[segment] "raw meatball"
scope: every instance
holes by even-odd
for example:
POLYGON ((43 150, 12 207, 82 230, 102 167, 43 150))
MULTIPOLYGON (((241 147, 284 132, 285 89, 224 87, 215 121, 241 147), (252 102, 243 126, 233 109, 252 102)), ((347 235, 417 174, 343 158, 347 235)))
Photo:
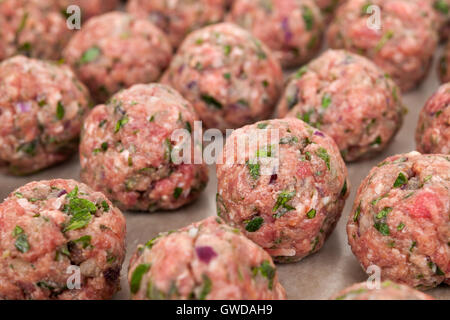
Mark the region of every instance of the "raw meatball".
POLYGON ((355 284, 350 287, 343 290, 330 299, 336 300, 434 300, 432 297, 405 285, 394 283, 390 281, 385 281, 380 284, 380 288, 368 288, 367 283, 365 282, 355 284))
POLYGON ((365 14, 368 7, 368 0, 349 0, 342 4, 339 8, 334 19, 327 32, 328 43, 333 48, 343 48, 366 56, 372 60, 386 72, 390 74, 403 91, 410 90, 419 84, 426 75, 431 63, 432 57, 437 45, 437 27, 436 16, 428 0, 373 0, 369 4, 378 6, 380 10, 381 29, 369 28, 368 23, 375 19, 369 14, 365 14))
MULTIPOLYGON (((184 129, 191 131, 197 118, 191 105, 174 90, 158 83, 148 85, 136 85, 113 96, 108 105, 100 105, 93 109, 84 123, 80 147, 81 175, 82 180, 95 189, 103 192, 121 208, 133 210, 153 211, 159 209, 175 209, 196 199, 208 183, 208 170, 205 164, 194 164, 192 156, 190 161, 179 161, 175 147, 180 147, 183 142, 176 140, 172 135, 175 130, 184 129)), ((191 145, 192 153, 197 152, 201 146, 193 144, 193 137, 189 136, 187 143, 191 145)))
POLYGON ((84 113, 88 110, 90 97, 87 90, 77 79, 69 67, 48 62, 28 58, 21 56, 16 56, 0 63, 0 162, 4 162, 12 174, 28 174, 50 166, 65 160, 76 151, 84 113))
POLYGON ((427 102, 421 111, 416 132, 416 138, 417 150, 422 153, 443 154, 450 154, 450 82, 441 86, 437 91, 427 102))
POLYGON ((122 213, 101 193, 95 192, 85 185, 72 180, 57 180, 32 182, 16 190, 0 205, 0 257, 0 299, 108 299, 119 290, 119 276, 125 253, 125 240, 126 224, 122 213), (74 287, 79 279, 79 288, 74 287))
POLYGON ((401 94, 396 84, 373 63, 366 58, 341 50, 328 50, 318 58, 297 71, 290 79, 278 107, 279 116, 296 117, 320 129, 333 138, 338 146, 343 157, 347 161, 353 161, 362 158, 367 158, 385 148, 395 135, 402 124, 404 108, 401 101, 401 94))
POLYGON ((170 63, 172 52, 171 45, 162 31, 145 19, 137 19, 127 14, 119 12, 113 12, 93 18, 87 22, 80 31, 70 41, 64 52, 65 59, 73 68, 82 80, 90 89, 97 101, 106 101, 113 93, 138 83, 149 83, 157 80, 163 71, 170 63))
POLYGON ((72 31, 67 28, 65 18, 59 10, 53 5, 52 0, 4 0, 0 2, 0 61, 16 54, 22 54, 36 58, 49 59, 59 59, 61 56, 61 52, 71 35, 72 31))
POLYGON ((354 204, 352 213, 349 217, 347 228, 348 238, 353 252, 359 260, 365 270, 372 264, 381 268, 381 277, 417 288, 424 289, 434 287, 444 282, 450 283, 450 157, 443 155, 421 155, 418 151, 390 157, 371 170, 368 176, 360 185, 354 204))
POLYGON ((438 72, 441 83, 443 83, 450 82, 450 42, 448 42, 445 47, 443 51, 443 54, 440 59, 438 65, 438 72))
POLYGON ((161 234, 144 245, 140 245, 131 260, 128 276, 132 298, 137 300, 152 299, 174 299, 227 300, 281 300, 286 298, 285 290, 278 281, 277 272, 270 256, 261 248, 242 235, 239 231, 228 226, 219 218, 211 217, 176 231, 161 234))
POLYGON ((217 199, 218 215, 230 224, 242 230, 245 235, 268 251, 275 260, 281 262, 293 262, 319 250, 337 223, 349 192, 349 184, 347 180, 347 170, 336 145, 332 139, 298 119, 289 118, 278 120, 272 120, 247 126, 237 130, 227 139, 223 153, 224 161, 217 165, 218 191, 217 199), (253 142, 254 136, 260 131, 265 131, 269 137, 262 137, 253 142), (242 149, 241 143, 248 143, 247 149, 242 149))
POLYGON ((62 10, 66 11, 67 7, 71 5, 76 5, 81 8, 82 16, 82 21, 85 21, 90 18, 94 16, 102 14, 115 9, 119 6, 120 0, 52 0, 56 1, 61 9, 62 10))
POLYGON ((273 111, 281 90, 283 78, 280 65, 266 46, 248 32, 230 23, 224 23, 211 26, 191 33, 183 43, 172 61, 170 66, 163 77, 163 82, 172 86, 193 104, 203 123, 208 128, 217 128, 221 130, 236 128, 269 117, 273 111))
POLYGON ((229 0, 138 0, 130 0, 127 5, 127 11, 141 18, 147 18, 154 23, 167 34, 172 45, 176 47, 180 44, 188 33, 203 26, 219 22, 223 19, 227 5, 229 0))
POLYGON ((309 61, 320 49, 322 42, 324 25, 322 15, 319 9, 316 5, 313 0, 264 0, 260 1, 248 0, 235 0, 233 6, 229 19, 252 32, 255 36, 264 42, 267 46, 273 50, 274 56, 280 60, 281 64, 285 67, 295 66, 309 61))

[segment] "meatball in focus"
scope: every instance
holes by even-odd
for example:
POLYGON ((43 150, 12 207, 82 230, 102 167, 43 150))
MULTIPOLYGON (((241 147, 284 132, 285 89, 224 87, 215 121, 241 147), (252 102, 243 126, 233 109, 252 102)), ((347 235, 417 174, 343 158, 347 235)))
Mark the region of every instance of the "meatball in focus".
POLYGON ((404 108, 402 104, 400 90, 391 78, 383 73, 376 65, 364 57, 341 50, 328 50, 319 57, 297 71, 290 79, 283 94, 278 107, 279 116, 296 117, 320 129, 334 139, 345 161, 352 161, 372 156, 385 148, 393 138, 401 126, 403 121, 404 108))
POLYGON ((368 26, 372 20, 371 15, 367 13, 368 4, 367 0, 350 0, 343 3, 339 8, 333 21, 328 30, 327 37, 330 47, 346 49, 364 55, 373 61, 392 77, 403 91, 407 91, 420 84, 428 72, 438 40, 436 16, 428 0, 374 0, 369 3, 380 7, 380 29, 368 26))
POLYGON ((141 18, 147 18, 161 29, 167 34, 172 45, 176 48, 183 40, 188 33, 207 25, 216 23, 223 20, 227 5, 229 0, 179 0, 175 1, 169 0, 129 0, 127 6, 128 12, 141 18))
POLYGON ((229 18, 229 19, 242 27, 251 31, 253 35, 265 43, 273 52, 274 56, 280 60, 283 67, 292 67, 307 62, 320 50, 322 42, 324 25, 322 15, 319 9, 313 0, 274 0, 264 1, 242 0, 235 0, 229 18))
POLYGON ((184 97, 192 103, 196 111, 207 128, 217 128, 223 131, 239 127, 269 117, 272 113, 282 88, 283 77, 280 65, 266 46, 248 32, 233 24, 226 23, 210 26, 196 31, 190 34, 183 43, 174 57, 169 68, 164 75, 162 81, 178 90, 184 97))
POLYGON ((261 122, 238 129, 227 139, 223 153, 223 162, 217 165, 218 190, 217 199, 218 215, 231 225, 241 229, 246 236, 268 251, 275 260, 281 262, 293 262, 317 251, 323 246, 324 242, 333 230, 340 217, 345 201, 349 193, 349 186, 346 167, 337 147, 333 140, 318 130, 295 118, 287 118, 261 122))
POLYGON ((419 120, 416 132, 416 140, 417 150, 422 153, 441 154, 450 154, 450 83, 446 83, 437 90, 427 102, 420 113, 419 120))
POLYGON ((62 299, 85 300, 108 299, 119 290, 120 271, 125 254, 125 242, 126 224, 122 213, 101 193, 95 192, 85 185, 72 180, 58 180, 31 182, 13 192, 0 206, 0 263, 0 299, 22 300, 37 299, 62 299), (77 289, 77 280, 81 281, 77 289))
POLYGON ((380 284, 380 288, 368 288, 367 283, 365 282, 355 284, 343 290, 330 299, 336 300, 434 300, 432 297, 405 285, 394 283, 390 281, 385 281, 380 284))
POLYGON ((172 134, 177 130, 191 131, 197 118, 192 106, 174 90, 164 85, 151 84, 149 85, 136 85, 113 96, 108 104, 95 107, 91 112, 84 123, 80 146, 81 176, 82 180, 95 189, 103 192, 121 208, 131 210, 154 211, 158 209, 176 209, 196 199, 208 182, 208 167, 204 164, 194 164, 193 155, 188 162, 178 158, 177 148, 186 143, 191 146, 192 155, 202 146, 194 145, 193 136, 189 135, 189 140, 178 141, 179 137, 172 134))
POLYGON ((12 174, 29 174, 63 161, 77 151, 78 139, 84 115, 89 109, 90 98, 87 90, 67 66, 28 58, 21 56, 17 56, 0 62, 0 160, 12 174))
POLYGON ((81 30, 70 41, 64 52, 65 59, 73 68, 80 78, 90 89, 96 101, 104 102, 113 94, 121 89, 140 83, 148 83, 158 80, 162 72, 170 63, 172 52, 171 46, 164 33, 146 19, 137 19, 127 14, 119 12, 113 12, 93 18, 86 23, 81 30))
POLYGON ((450 283, 450 248, 448 244, 450 237, 450 158, 444 155, 423 155, 416 152, 389 157, 373 169, 360 185, 347 226, 348 240, 353 252, 365 270, 373 264, 381 268, 381 279, 387 279, 421 289, 428 289, 443 283, 450 283))
POLYGON ((238 231, 228 226, 219 218, 211 217, 176 231, 161 234, 144 245, 140 245, 131 260, 128 276, 132 298, 137 300, 180 299, 221 300, 282 300, 286 298, 285 290, 278 281, 277 272, 270 256, 261 248, 249 240, 238 231))

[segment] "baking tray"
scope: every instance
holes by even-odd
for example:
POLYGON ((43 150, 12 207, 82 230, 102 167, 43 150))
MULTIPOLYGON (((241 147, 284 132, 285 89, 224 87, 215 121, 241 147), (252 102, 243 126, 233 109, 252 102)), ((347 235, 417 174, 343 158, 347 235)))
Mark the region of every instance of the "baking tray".
MULTIPOLYGON (((425 102, 439 86, 438 78, 436 72, 436 64, 442 48, 435 53, 433 66, 430 71, 427 78, 420 87, 409 93, 403 95, 403 102, 409 111, 405 118, 404 125, 394 140, 386 150, 373 159, 355 163, 347 164, 348 172, 351 183, 351 194, 347 201, 341 218, 335 230, 326 242, 321 250, 297 263, 289 264, 280 264, 277 268, 280 279, 286 290, 289 299, 326 299, 341 290, 357 282, 365 281, 367 277, 352 253, 347 242, 347 236, 345 228, 347 219, 350 213, 357 188, 370 169, 388 156, 411 151, 415 149, 414 136, 419 113, 425 102)), ((161 232, 180 228, 194 222, 216 214, 215 198, 217 186, 214 166, 210 166, 210 182, 200 198, 194 203, 175 211, 147 213, 124 212, 127 222, 127 252, 126 259, 121 272, 121 290, 115 295, 113 299, 130 299, 130 294, 127 279, 128 263, 138 244, 146 242, 161 232)), ((79 180, 80 167, 79 159, 76 155, 68 162, 28 177, 15 177, 0 174, 0 199, 6 198, 9 193, 21 186, 32 181, 62 178, 79 180)), ((426 292, 437 299, 450 299, 450 286, 442 285, 426 292)))

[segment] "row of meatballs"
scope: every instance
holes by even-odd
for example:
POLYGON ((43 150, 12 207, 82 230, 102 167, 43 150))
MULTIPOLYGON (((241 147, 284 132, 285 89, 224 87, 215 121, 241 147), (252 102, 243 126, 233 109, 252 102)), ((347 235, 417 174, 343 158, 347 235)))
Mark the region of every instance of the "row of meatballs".
MULTIPOLYGON (((0 206, 0 284, 0 296, 4 298, 94 298, 109 297, 116 291, 120 269, 124 256, 125 221, 117 206, 126 209, 148 210, 176 208, 198 197, 208 178, 206 164, 176 163, 173 152, 179 141, 171 141, 171 132, 181 128, 189 131, 196 113, 190 103, 170 87, 159 84, 134 86, 115 95, 109 104, 98 106, 91 111, 84 122, 80 149, 83 181, 92 187, 72 181, 58 180, 31 183, 13 192, 0 206), (66 287, 67 271, 70 266, 79 266, 83 287, 77 291, 66 287)), ((266 120, 236 130, 228 137, 222 155, 224 161, 217 165, 218 191, 216 199, 218 217, 154 239, 139 248, 131 261, 129 273, 130 289, 135 298, 243 298, 261 299, 284 298, 286 294, 278 282, 272 259, 279 262, 296 262, 320 249, 340 218, 350 188, 345 164, 337 145, 331 137, 297 118, 266 120), (251 143, 254 132, 266 132, 269 139, 251 143), (239 145, 243 142, 246 147, 244 160, 239 145)), ((360 185, 347 226, 349 243, 365 270, 372 265, 380 266, 383 278, 422 289, 431 288, 449 281, 450 267, 450 175, 450 156, 442 154, 423 154, 412 152, 390 157, 374 168, 360 185)), ((190 139, 192 152, 198 147, 190 139)))
MULTIPOLYGON (((0 166, 17 175, 29 174, 64 161, 77 150, 79 133, 83 127, 80 151, 83 173, 122 203, 126 208, 133 209, 139 195, 126 194, 131 191, 145 191, 148 185, 173 173, 170 161, 162 161, 166 152, 172 150, 177 141, 165 141, 176 128, 193 130, 195 121, 200 120, 209 127, 231 128, 260 117, 252 117, 254 107, 261 107, 258 113, 264 114, 264 119, 270 116, 268 101, 275 101, 274 65, 267 60, 249 61, 249 54, 263 48, 256 42, 246 42, 254 51, 240 52, 241 58, 222 60, 210 52, 210 63, 222 65, 211 74, 200 72, 197 59, 208 54, 198 47, 198 42, 215 41, 226 34, 245 38, 250 35, 230 24, 221 24, 199 31, 205 36, 186 41, 195 53, 174 58, 176 72, 168 71, 162 79, 163 86, 135 85, 114 95, 105 103, 93 108, 88 90, 67 65, 18 56, 7 59, 0 64, 0 166), (238 103, 233 103, 233 112, 224 111, 224 105, 215 98, 218 94, 231 95, 238 103), (242 90, 236 91, 226 85, 232 78, 231 73, 241 73, 237 84, 242 90), (160 101, 145 107, 148 95, 157 96, 160 101), (189 83, 179 95, 176 89, 184 81, 189 83), (252 100, 243 98, 242 92, 250 92, 252 100), (215 96, 205 92, 202 87, 216 91, 215 96), (119 159, 125 160, 116 171, 119 159), (189 70, 188 65, 198 66, 189 70)), ((348 162, 371 157, 386 148, 401 127, 405 111, 399 88, 392 79, 364 57, 341 50, 328 50, 316 59, 299 69, 290 76, 278 105, 278 117, 299 119, 322 131, 334 140, 344 160, 348 162)), ((417 150, 423 153, 450 154, 449 101, 450 84, 443 84, 422 108, 416 132, 417 150)), ((178 172, 182 181, 188 172, 195 181, 191 189, 201 190, 207 180, 203 169, 191 171, 181 166, 178 172)), ((154 208, 172 209, 179 206, 158 205, 154 208)), ((139 205, 134 209, 148 210, 148 202, 145 206, 139 205)), ((205 70, 210 70, 209 66, 200 63, 205 70)))
MULTIPOLYGON (((14 191, 0 206, 0 299, 110 299, 119 289, 120 272, 125 255, 125 243, 126 223, 122 213, 101 193, 73 180, 58 180, 32 182, 14 191)), ((286 298, 286 293, 279 281, 274 263, 268 252, 244 236, 240 229, 228 225, 219 217, 211 217, 175 231, 163 233, 139 246, 130 261, 128 275, 131 297, 135 299, 252 299, 277 300, 286 298)), ((430 217, 422 220, 427 204, 423 203, 419 213, 412 205, 407 208, 421 215, 406 215, 397 205, 388 214, 392 219, 375 215, 361 202, 358 206, 358 217, 350 216, 348 227, 350 241, 356 254, 360 254, 361 261, 369 256, 381 261, 389 249, 406 250, 394 255, 395 259, 388 264, 382 265, 386 278, 400 276, 409 284, 413 283, 407 275, 416 276, 419 271, 423 281, 434 285, 448 277, 432 259, 440 264, 449 262, 447 244, 442 244, 433 257, 424 256, 431 253, 428 242, 436 243, 439 237, 443 238, 449 234, 438 234, 439 224, 432 226, 432 220, 448 225, 448 213, 446 218, 430 208, 438 202, 437 195, 433 203, 427 207, 430 217), (393 227, 392 235, 375 225, 376 236, 363 221, 372 219, 393 227), (408 254, 408 263, 402 257, 413 238, 423 242, 413 241, 408 254), (357 251, 367 245, 377 246, 375 251, 357 251), (420 233, 428 232, 426 240, 420 233), (361 240, 355 240, 356 231, 361 240), (385 245, 394 241, 397 245, 385 245), (422 262, 426 262, 428 266, 421 266, 422 262), (447 257, 442 254, 447 249, 447 257)), ((377 287, 364 283, 356 284, 331 297, 337 300, 428 300, 433 298, 406 285, 385 280, 377 287)), ((423 156, 416 153, 405 155, 409 159, 402 162, 418 166, 441 161, 438 156, 423 156)), ((431 190, 440 191, 449 185, 447 176, 447 185, 433 184, 418 192, 429 201, 431 190)), ((364 200, 368 182, 364 181, 360 188, 358 196, 364 200)), ((399 161, 394 157, 387 160, 392 168, 399 161)), ((413 201, 418 202, 419 196, 413 201)))

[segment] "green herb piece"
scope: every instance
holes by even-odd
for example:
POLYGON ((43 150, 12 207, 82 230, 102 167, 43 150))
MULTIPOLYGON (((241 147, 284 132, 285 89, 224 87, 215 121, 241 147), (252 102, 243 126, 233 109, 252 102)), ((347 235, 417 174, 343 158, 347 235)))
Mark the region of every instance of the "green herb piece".
POLYGON ((386 207, 380 211, 376 216, 377 219, 382 219, 386 217, 393 209, 389 207, 386 207))
POLYGON ((105 201, 106 200, 102 201, 101 205, 103 209, 104 212, 108 212, 110 208, 107 202, 105 201))
POLYGON ((74 243, 79 243, 81 244, 83 249, 87 249, 86 248, 91 246, 91 242, 92 238, 90 235, 87 235, 83 236, 78 239, 71 241, 74 243))
POLYGON ((369 146, 377 146, 381 145, 382 141, 382 140, 381 136, 377 136, 375 140, 369 144, 371 145, 369 146))
POLYGON ((267 146, 262 148, 258 150, 257 149, 256 156, 257 158, 264 157, 271 157, 272 155, 272 146, 270 145, 267 146))
POLYGON ((101 145, 101 148, 103 152, 106 152, 108 149, 108 144, 107 142, 103 142, 101 145))
POLYGON ((128 116, 124 115, 126 116, 124 116, 120 119, 117 121, 114 132, 117 133, 118 133, 121 128, 126 124, 130 121, 129 120, 128 116))
POLYGON ((92 214, 96 214, 97 208, 94 203, 86 199, 78 198, 78 188, 76 187, 73 191, 66 196, 70 199, 68 206, 67 204, 66 208, 67 212, 72 216, 68 224, 64 229, 63 232, 66 232, 71 230, 75 230, 83 228, 88 225, 92 218, 92 214))
POLYGON ((436 0, 433 4, 433 8, 443 14, 446 15, 449 13, 449 6, 445 0, 436 0))
POLYGON ((225 56, 229 56, 229 53, 230 55, 232 49, 231 45, 225 45, 224 48, 224 52, 225 56))
POLYGON ((24 198, 23 194, 19 192, 15 192, 14 195, 18 198, 24 198))
POLYGON ((27 236, 24 232, 23 229, 17 226, 16 227, 13 232, 18 233, 16 237, 15 246, 17 250, 23 253, 25 253, 29 251, 30 247, 27 236))
POLYGON ((322 103, 321 101, 322 107, 322 108, 327 109, 331 103, 332 99, 331 101, 331 95, 329 93, 325 93, 322 98, 322 103))
POLYGON ((275 277, 276 273, 276 269, 271 265, 269 261, 266 260, 261 263, 261 265, 257 267, 253 267, 252 270, 253 276, 257 276, 259 274, 268 280, 268 286, 269 290, 273 290, 273 281, 275 277))
POLYGON ((375 48, 376 53, 377 52, 380 51, 387 42, 389 40, 394 36, 394 32, 392 30, 388 30, 381 38, 377 44, 375 48))
POLYGON ((347 194, 348 187, 347 184, 347 180, 345 180, 344 184, 342 190, 341 188, 340 196, 343 197, 347 194))
POLYGON ((33 141, 25 143, 19 146, 17 150, 25 153, 30 156, 35 156, 36 154, 36 150, 38 143, 38 141, 37 140, 33 140, 33 141))
POLYGON ((274 207, 272 211, 277 214, 274 214, 274 218, 278 218, 282 216, 287 212, 296 209, 288 204, 287 204, 295 195, 295 191, 290 192, 286 191, 282 191, 278 196, 277 200, 274 207))
POLYGON ((397 230, 400 231, 404 229, 405 225, 402 221, 397 227, 397 230))
POLYGON ((400 172, 398 175, 398 176, 394 183, 393 187, 396 188, 402 187, 404 185, 408 183, 408 179, 405 175, 404 173, 400 172))
POLYGON ((295 136, 287 136, 289 137, 285 137, 281 138, 279 143, 282 145, 289 144, 293 144, 298 142, 299 141, 297 137, 295 136))
POLYGON ((312 30, 312 29, 314 25, 314 16, 312 11, 309 7, 305 6, 303 6, 303 9, 302 16, 305 24, 306 30, 312 30))
POLYGON ((131 278, 130 285, 130 289, 131 293, 135 294, 139 291, 141 284, 142 279, 145 273, 146 274, 147 273, 151 266, 150 264, 139 264, 133 272, 131 278))
POLYGON ((295 74, 295 78, 301 78, 308 70, 307 66, 304 66, 299 69, 298 70, 295 74))
POLYGON ((268 125, 268 123, 258 123, 257 126, 258 129, 266 129, 268 125))
POLYGON ((260 177, 260 164, 258 163, 252 164, 249 160, 248 162, 247 160, 246 165, 248 168, 250 174, 253 179, 256 180, 260 177))
POLYGON ((317 153, 315 154, 323 160, 324 160, 328 169, 329 171, 330 169, 330 157, 326 149, 322 147, 316 152, 317 153))
POLYGON ((360 215, 361 211, 361 207, 359 204, 355 212, 353 217, 353 221, 356 222, 358 219, 360 215))
POLYGON ((316 215, 316 211, 315 209, 311 209, 306 215, 307 215, 308 219, 313 219, 316 215))
POLYGON ((211 106, 217 109, 222 109, 223 107, 221 103, 213 97, 207 94, 203 94, 202 93, 201 98, 208 106, 211 106))
POLYGON ((20 226, 16 226, 13 231, 12 235, 14 236, 12 237, 17 237, 19 235, 24 233, 24 231, 20 226))
POLYGON ((183 191, 183 189, 179 187, 177 187, 174 189, 173 196, 176 200, 177 199, 179 198, 183 191))
POLYGON ((57 105, 56 116, 58 120, 62 120, 64 117, 65 113, 65 109, 62 103, 61 102, 60 100, 57 105))
POLYGON ((203 286, 199 296, 199 300, 205 300, 208 294, 211 292, 212 288, 212 282, 208 276, 207 275, 203 275, 203 286))
POLYGON ((261 217, 255 217, 247 223, 245 229, 249 232, 255 232, 260 229, 260 228, 264 222, 264 219, 261 217))
POLYGON ((382 222, 376 222, 374 225, 374 226, 382 235, 387 236, 390 234, 389 226, 386 223, 382 222))

